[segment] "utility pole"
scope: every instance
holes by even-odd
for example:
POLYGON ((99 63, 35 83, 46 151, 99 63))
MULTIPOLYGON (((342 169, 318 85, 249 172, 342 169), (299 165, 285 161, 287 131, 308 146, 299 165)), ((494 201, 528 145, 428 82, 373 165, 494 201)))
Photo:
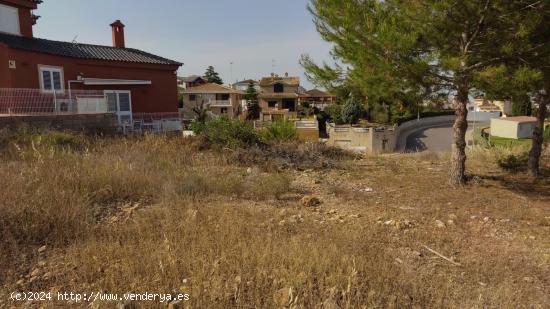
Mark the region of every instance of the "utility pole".
POLYGON ((230 81, 229 85, 231 86, 233 82, 233 63, 231 60, 230 65, 230 81))

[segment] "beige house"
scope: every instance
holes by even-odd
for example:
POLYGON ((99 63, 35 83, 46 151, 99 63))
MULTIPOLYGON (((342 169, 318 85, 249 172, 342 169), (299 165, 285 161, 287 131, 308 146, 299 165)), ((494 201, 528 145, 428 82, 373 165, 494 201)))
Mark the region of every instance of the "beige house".
POLYGON ((336 103, 336 96, 324 91, 318 89, 314 89, 307 91, 300 96, 300 102, 308 102, 313 107, 315 107, 321 110, 324 110, 324 108, 331 104, 336 103))
POLYGON ((183 99, 183 107, 182 111, 183 115, 183 119, 188 120, 194 119, 196 116, 194 109, 207 109, 211 116, 225 116, 229 118, 237 118, 242 112, 241 102, 243 93, 240 91, 225 86, 212 83, 208 83, 198 86, 188 88, 182 91, 183 99))
POLYGON ((519 117, 511 117, 495 119, 491 119, 491 135, 496 137, 500 137, 514 139, 532 138, 534 129, 538 120, 535 117, 521 116, 519 117))
POLYGON ((296 118, 299 100, 299 91, 300 81, 299 77, 290 77, 286 73, 284 78, 277 75, 273 74, 269 77, 262 78, 260 82, 260 88, 261 92, 259 96, 259 101, 262 111, 260 117, 260 121, 272 121, 278 119, 296 118))
POLYGON ((500 112, 504 115, 512 115, 512 102, 509 100, 487 100, 484 96, 479 96, 474 99, 474 106, 470 107, 468 111, 475 112, 473 111, 480 112, 500 112))

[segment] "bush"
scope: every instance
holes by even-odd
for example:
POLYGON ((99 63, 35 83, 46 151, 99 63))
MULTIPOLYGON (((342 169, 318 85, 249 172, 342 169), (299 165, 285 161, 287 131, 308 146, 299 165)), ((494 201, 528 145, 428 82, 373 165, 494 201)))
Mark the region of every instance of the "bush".
POLYGON ((345 103, 342 107, 341 112, 341 119, 344 123, 351 124, 356 124, 363 115, 364 117, 365 109, 362 103, 351 96, 345 103))
POLYGON ((522 171, 526 170, 529 158, 529 156, 527 152, 525 152, 517 155, 515 154, 511 154, 497 160, 498 165, 503 169, 507 171, 516 172, 522 171))
POLYGON ((241 120, 231 120, 224 117, 220 117, 208 120, 203 124, 197 122, 192 124, 192 128, 194 132, 205 140, 208 144, 213 146, 238 147, 255 144, 258 142, 258 138, 251 125, 241 120))
POLYGON ((297 132, 294 123, 290 121, 285 119, 286 120, 278 120, 272 123, 268 126, 262 129, 259 133, 260 139, 265 142, 274 141, 291 141, 297 139, 297 132))
POLYGON ((336 104, 331 104, 325 108, 325 111, 328 116, 330 120, 336 124, 344 124, 344 122, 342 119, 342 105, 336 104))
POLYGON ((370 117, 371 121, 378 123, 389 123, 390 118, 389 111, 385 107, 380 104, 376 104, 373 108, 370 114, 370 117))

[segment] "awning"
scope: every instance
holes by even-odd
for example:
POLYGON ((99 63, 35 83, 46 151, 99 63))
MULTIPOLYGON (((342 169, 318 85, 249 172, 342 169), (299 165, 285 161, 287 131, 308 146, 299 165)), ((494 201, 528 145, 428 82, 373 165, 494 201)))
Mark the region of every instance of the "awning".
POLYGON ((84 85, 150 85, 153 83, 149 80, 138 80, 116 79, 111 79, 91 78, 82 78, 81 81, 82 81, 84 85))

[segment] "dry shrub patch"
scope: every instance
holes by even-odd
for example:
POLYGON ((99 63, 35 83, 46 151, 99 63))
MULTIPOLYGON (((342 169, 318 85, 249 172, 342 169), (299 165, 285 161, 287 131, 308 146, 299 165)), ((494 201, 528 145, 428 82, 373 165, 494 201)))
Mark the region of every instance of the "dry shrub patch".
MULTIPOLYGON (((535 182, 519 174, 507 173, 498 167, 497 160, 503 154, 484 150, 470 153, 469 172, 481 179, 458 190, 446 186, 448 156, 431 154, 369 157, 360 159, 341 151, 315 144, 285 143, 245 148, 197 150, 197 140, 154 136, 126 139, 99 139, 76 136, 84 147, 67 146, 66 137, 52 143, 20 142, 28 137, 9 139, 1 155, 0 184, 0 308, 57 307, 62 304, 7 303, 9 292, 17 290, 135 292, 190 293, 192 308, 382 308, 468 308, 549 307, 550 260, 548 236, 550 232, 550 192, 547 181, 535 182), (289 193, 314 196, 322 202, 314 207, 304 207, 297 201, 283 198, 289 193), (426 245, 455 262, 458 266, 428 251, 426 245), (37 249, 45 245, 46 251, 39 253, 37 249)), ((117 308, 120 303, 98 303, 90 306, 98 308, 117 308)), ((159 303, 135 303, 140 308, 159 308, 159 303)))

